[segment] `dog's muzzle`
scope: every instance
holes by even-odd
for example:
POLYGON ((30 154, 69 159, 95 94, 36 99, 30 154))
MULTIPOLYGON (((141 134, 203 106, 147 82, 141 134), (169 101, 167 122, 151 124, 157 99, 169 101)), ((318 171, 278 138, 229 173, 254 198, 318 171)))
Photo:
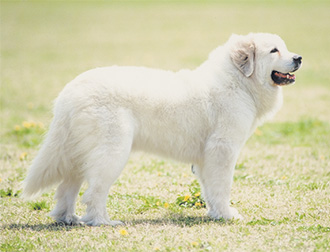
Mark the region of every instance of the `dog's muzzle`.
POLYGON ((294 74, 291 74, 296 71, 301 67, 302 63, 302 56, 298 55, 294 55, 293 58, 293 62, 294 66, 293 70, 287 73, 282 73, 274 70, 271 75, 271 77, 275 84, 280 86, 285 85, 293 84, 294 83, 296 78, 294 74))

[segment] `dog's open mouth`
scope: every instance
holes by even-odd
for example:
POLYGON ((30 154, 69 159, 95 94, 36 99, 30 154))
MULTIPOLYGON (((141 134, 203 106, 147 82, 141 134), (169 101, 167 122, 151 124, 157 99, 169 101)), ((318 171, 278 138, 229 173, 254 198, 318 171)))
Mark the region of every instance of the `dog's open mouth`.
POLYGON ((273 71, 271 75, 272 79, 276 85, 286 85, 294 83, 296 78, 294 74, 286 73, 282 73, 275 71, 273 71))

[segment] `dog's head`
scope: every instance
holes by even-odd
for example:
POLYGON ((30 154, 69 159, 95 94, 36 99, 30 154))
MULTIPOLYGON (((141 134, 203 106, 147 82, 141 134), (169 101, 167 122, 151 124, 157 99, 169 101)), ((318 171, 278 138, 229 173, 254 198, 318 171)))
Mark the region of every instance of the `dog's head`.
POLYGON ((283 40, 278 35, 259 33, 255 34, 251 33, 246 36, 236 35, 232 35, 227 44, 229 47, 231 60, 236 67, 248 78, 256 78, 259 83, 268 83, 272 86, 280 86, 292 84, 295 82, 295 75, 293 73, 301 67, 302 63, 302 56, 289 52, 283 40))

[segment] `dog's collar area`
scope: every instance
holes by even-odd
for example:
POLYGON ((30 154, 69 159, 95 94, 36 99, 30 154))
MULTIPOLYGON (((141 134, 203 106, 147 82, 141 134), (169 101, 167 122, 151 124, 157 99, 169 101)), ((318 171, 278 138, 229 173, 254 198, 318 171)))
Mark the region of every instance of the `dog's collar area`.
POLYGON ((271 75, 272 80, 273 80, 276 85, 288 85, 294 83, 296 78, 294 74, 286 73, 282 73, 275 71, 273 71, 271 75))

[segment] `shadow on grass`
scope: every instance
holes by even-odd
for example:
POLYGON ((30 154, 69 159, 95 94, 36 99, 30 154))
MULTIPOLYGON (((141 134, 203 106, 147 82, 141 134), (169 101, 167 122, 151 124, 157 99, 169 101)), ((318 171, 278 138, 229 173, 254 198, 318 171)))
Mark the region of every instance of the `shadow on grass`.
MULTIPOLYGON (((212 219, 208 217, 194 217, 178 214, 170 214, 163 218, 156 218, 152 219, 144 218, 146 219, 123 220, 124 225, 133 225, 131 226, 143 224, 156 225, 173 225, 183 227, 191 227, 197 225, 210 224, 214 223, 223 226, 227 225, 231 225, 236 222, 232 220, 227 220, 227 221, 223 219, 217 220, 212 219)), ((2 229, 19 230, 46 231, 45 230, 54 232, 61 231, 70 231, 74 229, 79 229, 90 228, 90 226, 82 224, 74 225, 68 225, 61 223, 53 222, 55 223, 41 224, 13 224, 5 225, 1 226, 2 229)), ((104 225, 100 227, 105 227, 104 225)))
POLYGON ((41 224, 33 224, 35 225, 27 224, 11 224, 2 226, 1 228, 5 229, 18 230, 23 230, 42 231, 46 231, 44 230, 53 231, 69 231, 75 229, 81 229, 87 227, 84 225, 66 225, 63 223, 59 223, 53 222, 55 223, 41 224))
POLYGON ((219 225, 223 226, 227 225, 231 225, 236 222, 233 220, 225 220, 223 219, 215 220, 205 216, 201 217, 193 216, 188 216, 180 214, 169 214, 169 215, 163 218, 148 219, 148 218, 144 219, 124 220, 125 225, 126 224, 133 225, 145 224, 156 225, 173 225, 183 227, 191 227, 196 225, 211 224, 213 223, 219 225))

